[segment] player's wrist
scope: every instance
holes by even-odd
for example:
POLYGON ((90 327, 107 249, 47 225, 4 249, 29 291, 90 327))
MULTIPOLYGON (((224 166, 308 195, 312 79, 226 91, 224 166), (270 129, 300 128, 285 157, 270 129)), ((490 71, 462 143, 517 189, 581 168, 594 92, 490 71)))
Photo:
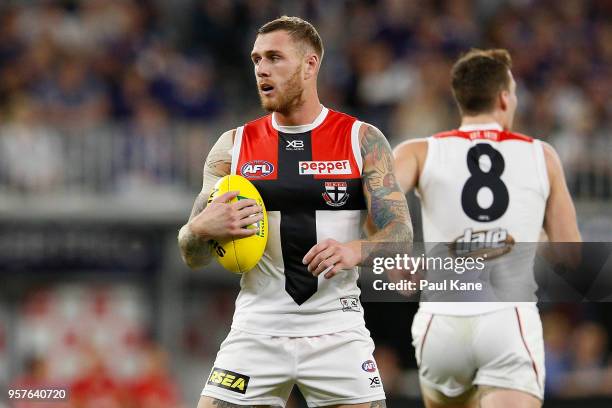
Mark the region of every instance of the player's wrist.
POLYGON ((188 222, 187 226, 186 226, 188 234, 194 239, 196 239, 202 243, 205 243, 213 238, 203 227, 192 222, 188 222))
POLYGON ((362 247, 363 241, 361 240, 354 240, 356 241, 351 241, 345 244, 351 251, 353 255, 355 261, 355 265, 361 265, 363 261, 362 251, 362 247))

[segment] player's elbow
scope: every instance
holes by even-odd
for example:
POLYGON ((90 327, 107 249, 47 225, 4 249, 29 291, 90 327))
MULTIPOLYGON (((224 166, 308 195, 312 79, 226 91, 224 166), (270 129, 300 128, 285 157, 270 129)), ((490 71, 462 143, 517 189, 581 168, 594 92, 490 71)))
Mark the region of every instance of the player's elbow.
POLYGON ((196 270, 200 269, 205 266, 209 263, 210 259, 202 259, 204 258, 197 259, 194 257, 187 256, 183 253, 181 254, 183 261, 186 266, 192 270, 196 270))
POLYGON ((390 233, 388 235, 390 243, 391 242, 413 243, 413 230, 412 225, 408 222, 403 222, 397 221, 389 224, 390 233))
POLYGON ((180 249, 181 257, 185 265, 192 270, 196 270, 202 268, 210 263, 211 257, 206 254, 204 254, 199 250, 197 254, 191 249, 187 247, 179 245, 180 249))
POLYGON ((187 224, 180 229, 177 239, 181 257, 186 266, 193 270, 206 266, 210 262, 211 256, 207 244, 201 242, 192 234, 188 231, 187 224))

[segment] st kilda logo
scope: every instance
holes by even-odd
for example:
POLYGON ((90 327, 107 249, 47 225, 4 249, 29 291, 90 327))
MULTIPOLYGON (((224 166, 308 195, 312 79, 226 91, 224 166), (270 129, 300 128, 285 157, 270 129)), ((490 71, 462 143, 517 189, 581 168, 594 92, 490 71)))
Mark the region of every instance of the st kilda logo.
POLYGON ((322 195, 326 203, 330 206, 335 207, 339 207, 345 204, 349 197, 347 190, 348 185, 347 182, 337 182, 325 182, 325 191, 322 195))

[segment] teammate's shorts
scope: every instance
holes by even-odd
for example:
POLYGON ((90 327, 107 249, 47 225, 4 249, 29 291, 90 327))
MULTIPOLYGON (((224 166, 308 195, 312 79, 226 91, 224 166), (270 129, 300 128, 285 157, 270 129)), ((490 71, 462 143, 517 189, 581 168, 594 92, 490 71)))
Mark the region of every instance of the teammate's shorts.
POLYGON ((522 391, 533 395, 542 400, 544 392, 544 348, 541 322, 537 308, 533 306, 518 306, 476 316, 453 316, 432 314, 419 311, 415 316, 412 327, 412 334, 419 371, 419 376, 422 386, 438 391, 448 397, 456 397, 466 392, 475 385, 483 385, 522 391))
POLYGON ((310 407, 315 407, 342 404, 355 404, 385 399, 382 383, 373 355, 374 344, 367 329, 362 327, 331 334, 311 337, 281 337, 254 334, 232 329, 220 348, 213 367, 201 395, 211 397, 239 405, 268 405, 284 407, 294 385, 298 386, 310 407))

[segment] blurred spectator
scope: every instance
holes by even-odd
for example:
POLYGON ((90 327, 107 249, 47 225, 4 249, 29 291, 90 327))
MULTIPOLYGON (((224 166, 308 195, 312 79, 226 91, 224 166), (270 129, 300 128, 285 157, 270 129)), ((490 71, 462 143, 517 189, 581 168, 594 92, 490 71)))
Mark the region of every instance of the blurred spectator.
POLYGON ((556 395, 563 391, 563 381, 565 374, 569 371, 570 365, 569 359, 570 325, 568 317, 564 314, 559 312, 554 311, 542 314, 542 319, 545 348, 545 392, 550 395, 556 395))
POLYGON ((609 394, 609 385, 610 373, 608 349, 608 336, 605 330, 600 324, 593 322, 584 322, 575 329, 572 338, 571 351, 569 355, 569 370, 561 380, 562 386, 558 391, 558 395, 569 397, 577 397, 609 394))
POLYGON ((144 357, 145 359, 143 373, 131 384, 129 393, 130 407, 137 408, 177 408, 182 407, 180 400, 178 388, 170 374, 168 366, 168 358, 167 353, 158 346, 154 344, 145 345, 144 357))
POLYGON ((173 68, 171 77, 158 80, 153 85, 153 92, 156 96, 176 118, 190 120, 209 121, 218 117, 222 106, 222 89, 214 87, 214 80, 212 67, 196 63, 192 61, 183 60, 180 64, 176 64, 173 68))
POLYGON ((126 173, 121 181, 120 188, 125 191, 132 191, 158 184, 168 183, 172 182, 173 172, 172 168, 173 150, 172 141, 169 137, 170 127, 166 110, 158 103, 151 99, 140 99, 135 107, 135 117, 131 124, 129 137, 125 139, 125 147, 123 159, 123 163, 127 165, 126 173))
POLYGON ((29 99, 23 96, 13 104, 12 122, 0 127, 0 152, 1 160, 0 165, 4 174, 12 187, 20 191, 28 191, 43 192, 55 188, 62 177, 62 142, 55 130, 44 125, 40 118, 40 109, 29 99))
POLYGON ((112 408, 122 408, 127 405, 128 397, 126 390, 108 371, 105 361, 105 356, 101 355, 94 349, 90 349, 84 356, 85 360, 83 372, 74 382, 71 387, 70 401, 74 408, 93 408, 97 407, 112 408))
POLYGON ((37 92, 43 105, 47 123, 63 128, 81 130, 102 124, 102 120, 107 117, 108 99, 104 86, 100 79, 93 76, 87 65, 86 61, 78 57, 65 59, 56 70, 54 77, 49 81, 42 83, 37 92))

